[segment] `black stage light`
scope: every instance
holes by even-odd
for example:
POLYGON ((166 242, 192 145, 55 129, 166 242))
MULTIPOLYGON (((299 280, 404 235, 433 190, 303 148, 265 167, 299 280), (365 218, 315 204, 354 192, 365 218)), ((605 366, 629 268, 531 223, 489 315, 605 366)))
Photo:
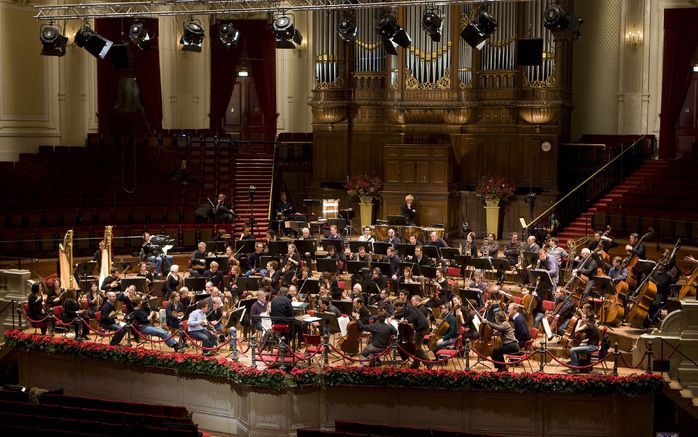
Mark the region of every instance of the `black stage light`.
POLYGON ((477 16, 466 25, 460 34, 461 38, 465 41, 472 47, 479 50, 483 47, 490 36, 497 28, 497 22, 495 18, 486 11, 482 9, 480 9, 477 16))
POLYGON ((376 27, 376 31, 383 41, 386 51, 391 54, 396 55, 397 53, 397 45, 407 49, 411 44, 411 38, 407 33, 397 22, 396 18, 392 13, 380 19, 376 27))
POLYGON ((303 38, 300 32, 295 27, 293 21, 288 15, 281 15, 273 23, 273 30, 276 40, 276 48, 287 49, 294 49, 301 44, 303 38))
POLYGON ((203 41, 205 34, 203 28, 198 20, 190 19, 184 23, 183 34, 180 40, 180 44, 182 44, 182 50, 186 51, 201 52, 203 41))
POLYGON ((516 66, 538 66, 542 65, 543 57, 543 38, 521 38, 517 40, 516 49, 516 66))
POLYGON ((441 40, 441 36, 443 25, 443 21, 440 16, 433 11, 425 11, 422 18, 422 27, 425 32, 430 36, 433 42, 438 42, 441 40))
POLYGON ((552 4, 544 11, 544 27, 555 33, 568 33, 568 38, 574 40, 581 38, 581 30, 580 30, 583 20, 577 18, 573 15, 565 11, 565 10, 560 4, 552 4))
POLYGON ((82 26, 76 34, 75 39, 76 44, 84 49, 97 58, 104 59, 112 46, 113 42, 98 34, 87 25, 82 26))
POLYGON ((353 18, 346 16, 341 16, 338 25, 338 34, 342 40, 350 42, 354 41, 356 37, 358 28, 353 18))
POLYGON ((221 23, 219 27, 219 37, 224 46, 228 49, 232 47, 236 47, 239 42, 240 38, 240 34, 239 30, 234 27, 232 23, 221 23))
POLYGON ((144 23, 139 21, 135 21, 130 25, 129 30, 129 39, 137 46, 143 50, 145 50, 149 48, 152 40, 144 23))
POLYGON ((59 29, 51 24, 47 25, 42 25, 40 29, 40 41, 42 44, 42 48, 41 55, 48 56, 64 56, 66 51, 67 38, 61 34, 59 29))

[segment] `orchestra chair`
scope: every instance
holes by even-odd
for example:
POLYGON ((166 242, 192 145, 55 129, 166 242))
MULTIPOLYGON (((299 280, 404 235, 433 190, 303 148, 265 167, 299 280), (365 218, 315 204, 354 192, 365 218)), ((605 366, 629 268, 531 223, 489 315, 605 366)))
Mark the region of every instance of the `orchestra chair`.
MULTIPOLYGON (((314 334, 303 334, 305 349, 306 354, 316 354, 316 357, 322 358, 322 354, 324 353, 324 345, 322 345, 322 339, 320 335, 314 334)), ((310 357, 308 360, 308 366, 312 366, 312 360, 310 357)))
MULTIPOLYGON (((41 322, 30 322, 32 327, 34 328, 34 334, 36 334, 40 333, 40 329, 43 327, 48 327, 49 323, 48 320, 45 320, 41 322)), ((25 320, 29 320, 28 316, 29 304, 27 303, 23 303, 22 306, 22 312, 25 319, 25 320)))
POLYGON ((97 332, 93 333, 97 336, 96 342, 101 343, 106 340, 110 340, 110 336, 104 334, 107 334, 112 331, 106 331, 102 328, 100 324, 101 320, 102 312, 101 310, 95 312, 95 319, 97 323, 97 332))
POLYGON ((67 337, 66 336, 69 330, 67 326, 61 325, 57 322, 63 323, 62 317, 64 310, 63 305, 57 305, 51 308, 54 319, 56 322, 54 325, 54 332, 61 332, 63 337, 67 337))
POLYGON ((539 331, 536 327, 530 327, 530 334, 531 338, 527 341, 523 348, 518 353, 514 354, 505 354, 505 361, 514 365, 521 363, 525 371, 526 364, 528 364, 530 371, 533 372, 533 367, 529 360, 522 360, 521 358, 526 355, 530 354, 534 349, 534 343, 539 331))
POLYGON ((461 370, 463 369, 462 362, 463 355, 463 351, 458 350, 463 347, 463 338, 465 334, 465 329, 462 325, 459 329, 459 335, 453 345, 446 348, 437 350, 435 354, 436 359, 440 361, 443 360, 443 365, 446 365, 448 361, 444 358, 448 358, 454 362, 454 366, 461 370))
MULTIPOLYGON (((602 358, 601 354, 602 350, 602 343, 606 335, 608 330, 608 326, 603 326, 599 331, 599 342, 597 350, 591 353, 590 356, 591 361, 598 361, 602 358)), ((599 363, 602 367, 604 374, 608 373, 609 369, 605 359, 599 363)), ((606 355, 608 351, 604 351, 604 355, 606 355)))

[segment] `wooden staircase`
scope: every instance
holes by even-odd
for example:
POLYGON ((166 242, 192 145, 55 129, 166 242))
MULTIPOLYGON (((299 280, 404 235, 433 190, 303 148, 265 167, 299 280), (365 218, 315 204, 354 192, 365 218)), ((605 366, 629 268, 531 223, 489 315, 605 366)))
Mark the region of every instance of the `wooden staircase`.
POLYGON ((594 214, 601 208, 611 205, 627 193, 635 190, 646 184, 663 171, 669 166, 670 162, 668 161, 648 160, 619 184, 611 189, 577 218, 564 227, 557 235, 561 245, 567 248, 567 241, 577 239, 594 232, 592 221, 594 214))
POLYGON ((234 195, 233 202, 236 215, 233 231, 237 239, 241 233, 243 225, 249 223, 251 215, 254 220, 254 234, 256 238, 263 238, 269 227, 269 209, 271 194, 274 165, 273 145, 270 151, 269 146, 261 147, 255 147, 253 151, 240 151, 235 158, 233 164, 233 189, 234 195), (249 198, 250 186, 256 187, 251 211, 249 198))

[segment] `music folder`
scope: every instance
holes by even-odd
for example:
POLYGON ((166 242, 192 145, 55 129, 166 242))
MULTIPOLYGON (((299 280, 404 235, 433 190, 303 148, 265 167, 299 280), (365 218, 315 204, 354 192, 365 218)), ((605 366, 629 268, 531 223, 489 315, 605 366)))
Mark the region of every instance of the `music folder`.
POLYGON ((377 242, 377 241, 373 243, 373 252, 374 254, 383 255, 387 255, 387 248, 393 245, 391 243, 381 242, 377 242))
POLYGON ((145 277, 130 277, 126 278, 121 278, 121 289, 126 290, 129 286, 133 285, 136 287, 136 291, 143 293, 147 292, 146 291, 146 282, 147 282, 145 277))
POLYGON ((446 247, 439 249, 441 256, 441 258, 451 260, 455 260, 458 255, 460 255, 459 250, 456 248, 446 247))
POLYGON ((334 313, 326 312, 320 312, 316 311, 314 316, 323 319, 322 325, 323 323, 329 333, 333 333, 340 332, 340 329, 337 317, 334 313))
MULTIPOLYGON (((478 309, 482 304, 482 290, 475 288, 459 288, 459 293, 462 301, 465 302, 465 300, 471 300, 476 302, 478 309)), ((462 305, 467 306, 465 303, 462 305)))
POLYGON ((438 259, 439 257, 439 253, 437 247, 432 245, 423 245, 422 248, 422 253, 427 256, 433 259, 438 259))
POLYGON ((288 245, 289 241, 283 240, 279 240, 275 241, 270 241, 267 243, 268 249, 268 253, 271 255, 283 255, 287 254, 288 250, 288 245))
POLYGON ((548 271, 543 269, 533 269, 528 271, 529 280, 534 285, 539 278, 540 280, 539 288, 544 289, 550 290, 553 286, 553 283, 548 271))
POLYGON ((312 294, 318 294, 319 290, 320 280, 310 278, 305 280, 299 280, 297 284, 298 294, 301 295, 305 295, 309 293, 312 294))
POLYGON ((316 240, 311 239, 309 240, 302 240, 294 240, 294 244, 296 245, 297 251, 302 257, 304 254, 309 253, 314 256, 316 249, 316 240))
POLYGON ((360 272, 362 268, 368 268, 368 262, 362 261, 347 261, 346 264, 346 268, 348 273, 352 274, 356 274, 360 272))
POLYGON ((255 251, 255 247, 256 241, 254 240, 235 240, 235 253, 249 254, 255 251))
POLYGON ((382 274, 388 277, 392 275, 392 273, 391 266, 389 262, 373 262, 371 265, 372 268, 379 268, 382 274))
POLYGON ((259 277, 241 277, 237 279, 238 290, 239 292, 246 291, 254 291, 259 290, 261 278, 259 277))
POLYGON ((364 247, 365 251, 368 253, 373 251, 373 245, 371 242, 355 241, 350 241, 349 244, 350 252, 353 253, 358 253, 360 247, 364 247))
POLYGON ((338 270, 338 260, 333 258, 317 258, 316 263, 316 267, 318 272, 325 272, 336 273, 338 270))
POLYGON ((329 247, 334 246, 337 253, 343 252, 343 241, 341 240, 337 240, 323 239, 320 244, 323 248, 327 251, 329 247))
POLYGON ((397 245, 397 250, 399 255, 403 258, 407 256, 414 256, 414 250, 416 246, 411 244, 407 244, 401 243, 397 245))
POLYGON ((419 283, 404 283, 398 285, 398 292, 401 290, 406 290, 409 294, 410 296, 415 295, 423 296, 422 289, 421 284, 419 283))

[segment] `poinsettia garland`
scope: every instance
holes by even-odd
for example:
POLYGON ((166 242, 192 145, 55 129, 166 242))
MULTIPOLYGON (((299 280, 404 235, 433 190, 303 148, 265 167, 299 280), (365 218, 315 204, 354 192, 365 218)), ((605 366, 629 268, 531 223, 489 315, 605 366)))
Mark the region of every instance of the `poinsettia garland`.
POLYGON ((375 368, 338 366, 334 367, 295 369, 288 374, 280 370, 270 369, 260 370, 229 361, 225 358, 205 357, 198 355, 164 353, 149 349, 106 345, 90 342, 78 342, 70 339, 28 334, 18 330, 5 332, 5 341, 9 346, 24 350, 55 354, 73 355, 116 363, 172 370, 179 375, 199 375, 229 379, 232 383, 255 388, 278 390, 312 386, 360 386, 405 387, 437 389, 483 391, 501 391, 527 393, 556 393, 565 394, 580 393, 596 395, 615 394, 625 396, 652 395, 664 385, 660 374, 639 374, 615 377, 602 375, 568 375, 537 373, 505 373, 415 369, 384 367, 375 368))

